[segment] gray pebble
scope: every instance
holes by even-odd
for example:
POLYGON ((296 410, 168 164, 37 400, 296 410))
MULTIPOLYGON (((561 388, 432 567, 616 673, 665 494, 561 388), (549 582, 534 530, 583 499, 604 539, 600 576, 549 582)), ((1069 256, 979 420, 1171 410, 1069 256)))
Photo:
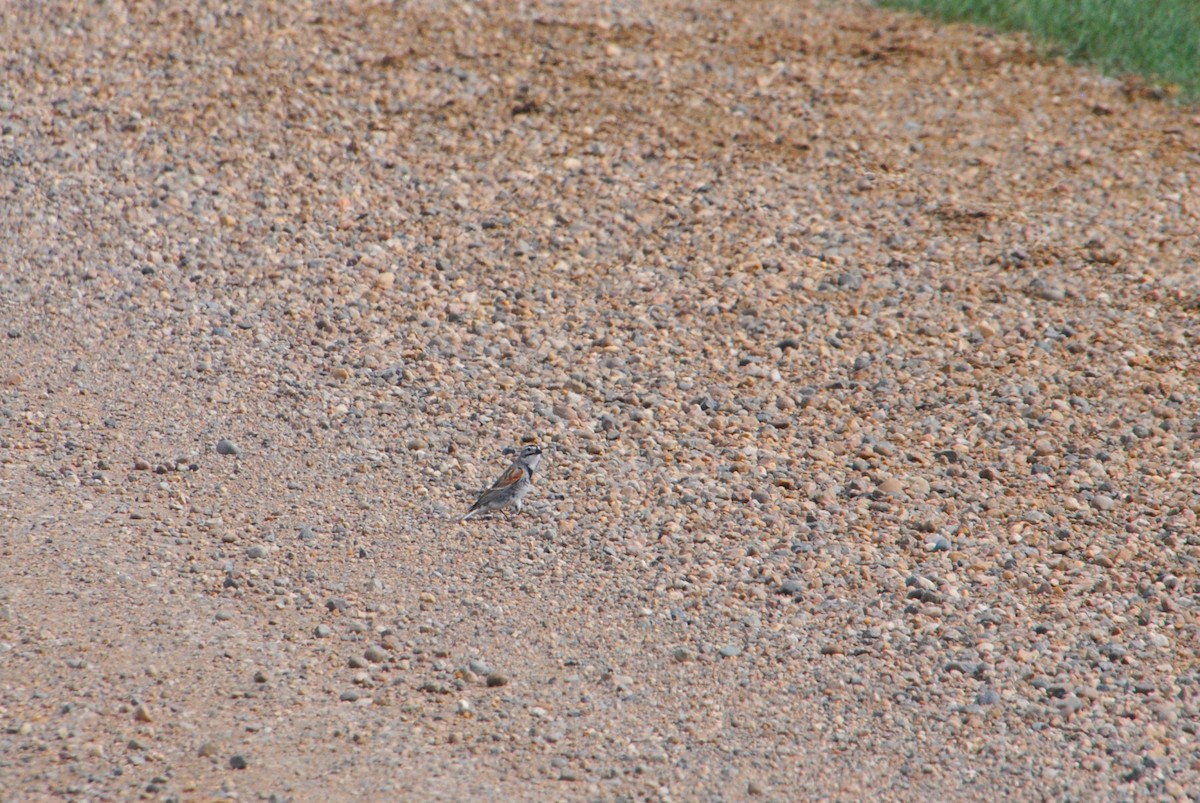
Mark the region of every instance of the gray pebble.
POLYGON ((741 655, 743 651, 741 647, 734 645, 730 645, 723 647, 719 650, 719 654, 723 657, 736 657, 741 655))
POLYGON ((318 638, 325 638, 331 635, 332 631, 328 625, 322 623, 317 625, 314 631, 314 635, 318 638))
POLYGON ((1049 283, 1040 278, 1035 278, 1028 286, 1028 291, 1030 295, 1043 300, 1055 302, 1064 300, 1066 295, 1065 291, 1062 287, 1055 284, 1049 283))
POLYGON ((354 702, 360 699, 360 691, 353 689, 349 689, 342 692, 339 696, 339 701, 354 702))
POLYGON ((840 274, 836 279, 836 286, 842 289, 851 290, 857 290, 862 287, 864 279, 862 271, 856 268, 854 268, 840 274))
POLYGON ((984 706, 994 705, 1000 702, 1000 696, 996 690, 988 685, 979 690, 976 696, 975 701, 977 705, 984 706))
POLYGON ((488 676, 492 674, 492 670, 489 665, 482 661, 478 660, 471 660, 468 665, 468 669, 477 675, 484 676, 488 676))
POLYGON ((229 763, 231 768, 238 770, 245 769, 248 765, 246 758, 239 754, 231 756, 229 763))
POLYGON ((266 547, 259 545, 253 545, 248 548, 246 553, 248 558, 257 559, 265 557, 267 553, 266 547))
POLYGON ((780 586, 781 593, 796 595, 803 593, 804 589, 804 583, 798 579, 790 578, 783 581, 780 586))
POLYGON ((953 548, 950 540, 944 536, 939 535, 926 542, 925 547, 927 551, 949 551, 953 548))
POLYGON ((1084 707, 1085 703, 1077 696, 1072 694, 1063 699, 1056 701, 1055 705, 1060 712, 1064 715, 1069 716, 1077 712, 1084 707))
POLYGON ((377 646, 371 646, 365 651, 364 656, 368 661, 375 663, 380 663, 386 661, 388 657, 388 652, 377 646))
POLYGON ((216 450, 219 454, 229 456, 237 456, 241 454, 241 449, 229 439, 221 438, 216 445, 216 450))

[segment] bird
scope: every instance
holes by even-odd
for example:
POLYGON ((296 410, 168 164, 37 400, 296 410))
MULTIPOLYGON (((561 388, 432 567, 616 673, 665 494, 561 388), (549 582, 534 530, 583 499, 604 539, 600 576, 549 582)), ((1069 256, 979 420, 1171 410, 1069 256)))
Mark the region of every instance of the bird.
POLYGON ((477 515, 509 507, 514 508, 516 515, 521 512, 524 496, 530 491, 535 470, 540 462, 542 451, 539 446, 532 444, 523 447, 513 462, 500 476, 490 488, 482 493, 461 520, 466 521, 477 515))

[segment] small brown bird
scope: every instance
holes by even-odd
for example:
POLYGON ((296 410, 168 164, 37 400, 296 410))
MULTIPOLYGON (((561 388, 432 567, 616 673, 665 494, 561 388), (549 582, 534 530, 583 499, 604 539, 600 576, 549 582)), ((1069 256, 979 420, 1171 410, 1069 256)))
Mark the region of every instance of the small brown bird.
POLYGON ((524 498, 531 488, 534 472, 541 459, 542 451, 536 444, 523 447, 517 457, 489 489, 483 492, 462 519, 464 521, 481 514, 510 507, 514 509, 517 515, 521 512, 524 498))

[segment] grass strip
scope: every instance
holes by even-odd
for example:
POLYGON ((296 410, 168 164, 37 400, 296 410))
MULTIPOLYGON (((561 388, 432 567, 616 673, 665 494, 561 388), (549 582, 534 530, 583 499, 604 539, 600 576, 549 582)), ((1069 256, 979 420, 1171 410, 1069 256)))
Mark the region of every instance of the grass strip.
POLYGON ((876 0, 880 6, 908 10, 948 21, 964 21, 1005 31, 1028 31, 1033 41, 1051 55, 1061 55, 1074 62, 1095 65, 1109 75, 1136 73, 1191 102, 1200 101, 1200 0, 876 0))

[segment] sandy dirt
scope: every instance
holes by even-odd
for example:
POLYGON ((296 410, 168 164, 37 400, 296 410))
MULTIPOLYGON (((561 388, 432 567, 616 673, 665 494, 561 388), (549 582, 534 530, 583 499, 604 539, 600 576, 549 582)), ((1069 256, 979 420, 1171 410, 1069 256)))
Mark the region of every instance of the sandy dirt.
POLYGON ((1040 58, 1021 40, 899 16, 854 3, 756 2, 165 3, 4 3, 0 11, 0 774, 0 800, 1196 800, 1200 789, 1197 338, 1200 333, 1200 116, 1142 86, 1040 58), (533 441, 547 453, 521 516, 458 520, 507 463, 503 448, 533 441))

